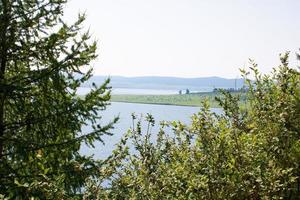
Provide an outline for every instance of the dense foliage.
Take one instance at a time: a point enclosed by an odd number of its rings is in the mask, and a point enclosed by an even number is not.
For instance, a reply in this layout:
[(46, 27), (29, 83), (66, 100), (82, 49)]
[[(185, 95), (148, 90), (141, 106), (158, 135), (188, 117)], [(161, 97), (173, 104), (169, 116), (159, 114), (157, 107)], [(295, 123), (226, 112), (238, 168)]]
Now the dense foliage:
[[(180, 122), (162, 123), (159, 133), (151, 133), (151, 128), (154, 124), (154, 120), (151, 115), (147, 115), (148, 130), (141, 130), (141, 120), (126, 134), (114, 152), (106, 166), (102, 168), (102, 174), (97, 181), (90, 183), (85, 198), (90, 199), (216, 199), (300, 199), (300, 84), (300, 73), (296, 70), (288, 67), (288, 53), (281, 56), (282, 63), (270, 76), (262, 75), (258, 72), (256, 64), (252, 62), (252, 71), (255, 77), (255, 81), (248, 80), (249, 90), (247, 98), (248, 103), (242, 109), (238, 103), (239, 98), (228, 93), (224, 92), (225, 98), (218, 100), (224, 111), (221, 115), (212, 113), (208, 104), (204, 102), (200, 112), (192, 117), (192, 125), (186, 125)], [(133, 115), (134, 123), (137, 119)], [(243, 71), (244, 76), (249, 75)]]
[[(85, 18), (84, 14), (79, 16), (74, 24), (66, 24), (62, 18), (66, 0), (0, 0), (0, 193), (2, 198), (15, 199), (28, 199), (32, 198), (47, 199), (59, 199), (74, 198), (85, 184), (85, 178), (98, 175), (101, 162), (79, 154), (80, 144), (85, 143), (91, 146), (95, 140), (101, 140), (101, 135), (106, 134), (114, 123), (106, 125), (101, 124), (99, 112), (105, 108), (110, 98), (110, 93), (107, 86), (108, 81), (99, 87), (94, 86), (91, 92), (83, 98), (79, 98), (76, 93), (81, 84), (92, 76), (92, 69), (88, 64), (96, 58), (96, 42), (90, 42), (89, 32), (83, 32), (81, 28)], [(82, 127), (86, 125), (92, 126), (92, 132), (83, 132)]]

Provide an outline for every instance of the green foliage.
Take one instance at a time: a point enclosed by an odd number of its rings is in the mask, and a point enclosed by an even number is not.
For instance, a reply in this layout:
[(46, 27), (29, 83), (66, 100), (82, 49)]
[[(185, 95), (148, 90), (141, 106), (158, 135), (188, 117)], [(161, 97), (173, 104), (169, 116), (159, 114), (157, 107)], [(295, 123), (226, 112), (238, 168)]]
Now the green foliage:
[[(87, 178), (98, 175), (102, 162), (94, 160), (90, 157), (80, 155), (79, 150), (82, 143), (92, 146), (95, 140), (101, 140), (102, 134), (109, 134), (109, 129), (113, 126), (114, 120), (109, 125), (102, 125), (98, 112), (105, 109), (110, 98), (110, 93), (108, 85), (109, 79), (100, 87), (94, 86), (90, 93), (83, 98), (79, 98), (76, 94), (77, 88), (92, 76), (92, 69), (88, 64), (96, 58), (96, 42), (90, 42), (90, 33), (82, 31), (82, 24), (85, 19), (85, 15), (79, 15), (77, 20), (72, 24), (65, 23), (62, 18), (66, 0), (0, 0), (0, 192), (3, 198), (14, 199), (60, 199), (75, 198), (83, 187)], [(82, 127), (88, 125), (93, 128), (92, 132), (84, 132)]]
[[(281, 56), (282, 65), (269, 76), (263, 76), (258, 72), (256, 64), (252, 61), (251, 69), (255, 78), (254, 82), (247, 79), (249, 90), (247, 98), (249, 105), (243, 108), (238, 104), (239, 98), (224, 91), (224, 98), (217, 98), (224, 111), (220, 116), (211, 112), (208, 103), (204, 101), (200, 112), (192, 117), (192, 125), (186, 125), (180, 122), (162, 122), (160, 132), (154, 135), (151, 130), (155, 120), (149, 114), (146, 119), (148, 126), (147, 130), (141, 130), (141, 120), (126, 134), (109, 160), (111, 164), (107, 168), (109, 172), (104, 179), (99, 179), (98, 191), (93, 190), (94, 199), (97, 197), (103, 199), (235, 199), (299, 199), (300, 195), (300, 79), (300, 73), (296, 70), (288, 67), (288, 53)], [(247, 78), (248, 72), (242, 71), (243, 75)], [(103, 180), (108, 180), (108, 183), (103, 185)], [(91, 190), (87, 190), (87, 194), (91, 194)], [(136, 117), (132, 116), (135, 124)]]

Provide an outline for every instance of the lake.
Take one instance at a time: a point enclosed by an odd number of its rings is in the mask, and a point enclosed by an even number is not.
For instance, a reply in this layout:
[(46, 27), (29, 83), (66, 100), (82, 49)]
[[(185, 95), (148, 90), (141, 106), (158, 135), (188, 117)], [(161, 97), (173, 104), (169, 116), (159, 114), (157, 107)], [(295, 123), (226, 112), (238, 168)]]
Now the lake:
[[(175, 90), (166, 90), (160, 89), (162, 90), (156, 89), (144, 89), (126, 88), (112, 88), (112, 94), (121, 95), (165, 95), (178, 94), (179, 91)], [(79, 95), (83, 95), (87, 94), (90, 90), (90, 88), (88, 87), (79, 87), (77, 93)]]
[[(86, 155), (90, 155), (94, 154), (94, 157), (102, 159), (110, 155), (113, 149), (115, 144), (119, 142), (124, 133), (132, 126), (132, 121), (131, 114), (134, 113), (138, 116), (144, 116), (148, 113), (152, 114), (156, 122), (155, 126), (152, 130), (153, 133), (157, 133), (159, 129), (159, 122), (164, 120), (169, 121), (179, 120), (185, 123), (190, 123), (192, 115), (200, 111), (199, 107), (178, 106), (166, 105), (140, 104), (134, 103), (123, 103), (113, 102), (106, 110), (100, 113), (103, 118), (103, 125), (111, 120), (116, 116), (119, 116), (120, 118), (119, 122), (115, 126), (115, 128), (111, 132), (115, 135), (111, 136), (104, 136), (103, 138), (105, 145), (99, 142), (95, 144), (96, 148), (89, 148), (83, 144), (80, 152)], [(217, 113), (221, 113), (221, 108), (214, 108), (211, 110)], [(82, 130), (85, 132), (89, 132), (89, 127), (86, 127)], [(144, 131), (146, 128), (146, 123), (142, 123), (142, 127)]]
[[(112, 95), (170, 95), (179, 94), (179, 90), (175, 90), (157, 89), (144, 89), (126, 88), (112, 88)], [(88, 87), (79, 87), (77, 93), (79, 95), (83, 95), (87, 94), (90, 90), (90, 88)], [(212, 88), (201, 88), (203, 89), (195, 90), (196, 91), (192, 90), (190, 91), (191, 93), (206, 92), (210, 92), (214, 89)], [(185, 93), (185, 90), (182, 90), (183, 94)]]

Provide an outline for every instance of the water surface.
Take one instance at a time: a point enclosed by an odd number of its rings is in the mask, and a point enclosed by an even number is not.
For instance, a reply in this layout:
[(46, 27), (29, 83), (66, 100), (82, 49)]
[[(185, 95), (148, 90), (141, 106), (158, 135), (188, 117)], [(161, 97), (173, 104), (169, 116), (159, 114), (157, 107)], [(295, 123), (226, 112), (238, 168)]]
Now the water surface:
[[(179, 120), (185, 123), (190, 123), (192, 115), (200, 111), (199, 107), (178, 106), (168, 105), (139, 104), (135, 103), (125, 103), (113, 102), (106, 110), (100, 113), (103, 117), (102, 123), (104, 124), (112, 120), (115, 116), (119, 116), (120, 118), (119, 122), (115, 126), (115, 128), (111, 132), (115, 135), (111, 136), (104, 136), (103, 138), (105, 145), (99, 142), (95, 143), (96, 149), (86, 147), (84, 144), (82, 148), (81, 152), (86, 155), (90, 155), (94, 154), (94, 157), (102, 159), (110, 155), (116, 143), (120, 141), (120, 139), (123, 135), (132, 125), (132, 119), (131, 114), (134, 113), (138, 116), (144, 116), (148, 113), (152, 114), (156, 122), (155, 126), (152, 130), (153, 133), (157, 133), (159, 129), (159, 121), (170, 121)], [(219, 113), (222, 111), (218, 108), (213, 108), (212, 111)], [(146, 123), (142, 123), (142, 127), (146, 132)], [(89, 127), (84, 128), (85, 132), (91, 131)]]
[[(126, 88), (112, 88), (112, 94), (115, 95), (170, 95), (179, 94), (179, 90), (175, 90), (159, 89), (144, 89)], [(77, 93), (79, 95), (83, 95), (87, 94), (90, 90), (90, 88), (88, 87), (79, 87)], [(212, 90), (212, 88), (201, 88), (203, 89), (196, 90), (192, 90), (189, 92), (193, 93), (206, 92), (211, 92)], [(182, 94), (185, 94), (186, 90), (182, 90)]]

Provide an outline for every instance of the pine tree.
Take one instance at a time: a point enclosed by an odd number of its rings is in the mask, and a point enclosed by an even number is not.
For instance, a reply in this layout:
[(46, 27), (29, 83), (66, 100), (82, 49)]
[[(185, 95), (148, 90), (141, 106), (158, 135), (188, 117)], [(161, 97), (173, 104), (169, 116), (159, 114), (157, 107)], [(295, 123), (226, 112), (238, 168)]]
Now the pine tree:
[[(86, 178), (96, 176), (101, 162), (79, 154), (80, 145), (84, 143), (93, 147), (93, 141), (100, 140), (103, 134), (108, 134), (116, 119), (106, 125), (100, 124), (100, 116), (98, 112), (105, 109), (110, 98), (110, 91), (108, 86), (109, 80), (99, 87), (93, 84), (92, 90), (84, 97), (79, 97), (76, 93), (78, 88), (92, 76), (92, 69), (89, 64), (96, 58), (96, 43), (91, 41), (89, 32), (82, 32), (82, 25), (85, 19), (85, 15), (80, 15), (74, 24), (66, 24), (63, 19), (63, 8), (67, 1), (63, 0), (0, 0), (0, 194), (11, 199), (37, 197), (42, 199), (74, 197), (84, 185)], [(92, 126), (92, 131), (87, 133), (81, 130), (84, 125)]]

